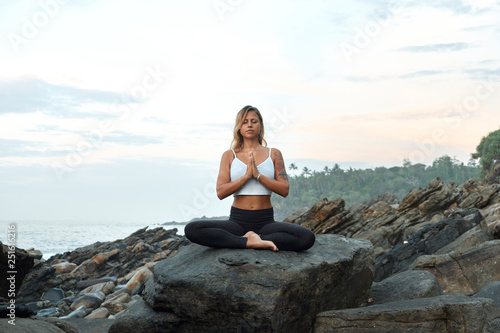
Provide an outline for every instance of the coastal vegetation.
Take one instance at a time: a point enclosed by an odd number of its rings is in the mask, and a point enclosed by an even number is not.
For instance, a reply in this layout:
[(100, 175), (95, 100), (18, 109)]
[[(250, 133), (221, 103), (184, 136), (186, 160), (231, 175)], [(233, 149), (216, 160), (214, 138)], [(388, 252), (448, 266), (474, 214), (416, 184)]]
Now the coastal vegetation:
[[(380, 167), (365, 169), (342, 169), (337, 163), (331, 167), (325, 166), (322, 171), (311, 170), (306, 166), (302, 167), (302, 173), (289, 177), (290, 189), (288, 197), (284, 198), (277, 196), (272, 196), (274, 208), (283, 216), (303, 208), (312, 206), (321, 198), (335, 199), (340, 197), (345, 200), (347, 207), (363, 203), (380, 194), (391, 193), (400, 200), (412, 189), (424, 186), (436, 177), (440, 177), (445, 182), (452, 182), (462, 184), (471, 178), (478, 178), (482, 168), (472, 159), (466, 164), (446, 155), (434, 160), (431, 166), (419, 163), (413, 165), (409, 160), (405, 160), (402, 166), (388, 167)], [(301, 167), (292, 163), (288, 168), (293, 171)]]
[(489, 133), (487, 136), (483, 137), (476, 149), (476, 152), (471, 155), (473, 159), (478, 159), (481, 167), (481, 178), (489, 178), (492, 180), (498, 180), (496, 173), (495, 167), (497, 167), (500, 160), (500, 129)]

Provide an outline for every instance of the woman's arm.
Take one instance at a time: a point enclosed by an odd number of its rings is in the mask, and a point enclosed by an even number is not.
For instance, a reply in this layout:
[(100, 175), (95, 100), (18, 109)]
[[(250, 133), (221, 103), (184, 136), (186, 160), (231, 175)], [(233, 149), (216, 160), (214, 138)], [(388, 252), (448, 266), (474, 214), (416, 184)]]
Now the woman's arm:
[(282, 154), (278, 149), (273, 148), (273, 153), (272, 159), (274, 164), (275, 170), (275, 180), (261, 175), (259, 181), (265, 186), (272, 191), (284, 197), (288, 196), (289, 190), (289, 184), (285, 166)]
[(236, 192), (238, 190), (251, 178), (251, 170), (247, 170), (247, 173), (242, 177), (232, 182), (231, 183), (230, 176), (230, 171), (232, 155), (232, 151), (228, 150), (222, 155), (220, 167), (218, 176), (217, 181), (216, 189), (218, 198), (221, 200)]

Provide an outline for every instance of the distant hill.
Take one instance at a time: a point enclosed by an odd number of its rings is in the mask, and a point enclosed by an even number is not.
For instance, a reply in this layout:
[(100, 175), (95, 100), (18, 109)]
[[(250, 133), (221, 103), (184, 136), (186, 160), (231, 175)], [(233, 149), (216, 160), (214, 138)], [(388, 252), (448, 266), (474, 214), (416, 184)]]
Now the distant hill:
[(201, 216), (203, 217), (198, 217), (194, 218), (189, 221), (185, 222), (177, 222), (175, 221), (162, 223), (162, 225), (185, 225), (190, 222), (194, 221), (205, 220), (227, 220), (230, 218), (227, 216), (219, 216), (211, 217)]

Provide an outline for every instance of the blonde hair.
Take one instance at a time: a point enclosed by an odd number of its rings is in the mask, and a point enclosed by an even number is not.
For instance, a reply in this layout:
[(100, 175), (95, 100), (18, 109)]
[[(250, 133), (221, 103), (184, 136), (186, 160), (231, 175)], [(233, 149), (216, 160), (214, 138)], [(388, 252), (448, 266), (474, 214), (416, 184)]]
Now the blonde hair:
[(258, 117), (260, 122), (260, 126), (261, 130), (258, 137), (258, 143), (267, 146), (267, 142), (264, 138), (264, 125), (262, 116), (259, 110), (253, 106), (247, 105), (241, 109), (238, 113), (236, 117), (235, 125), (233, 131), (233, 139), (231, 143), (231, 148), (236, 149), (240, 148), (243, 143), (243, 137), (240, 132), (240, 129), (243, 123), (249, 112), (254, 111)]

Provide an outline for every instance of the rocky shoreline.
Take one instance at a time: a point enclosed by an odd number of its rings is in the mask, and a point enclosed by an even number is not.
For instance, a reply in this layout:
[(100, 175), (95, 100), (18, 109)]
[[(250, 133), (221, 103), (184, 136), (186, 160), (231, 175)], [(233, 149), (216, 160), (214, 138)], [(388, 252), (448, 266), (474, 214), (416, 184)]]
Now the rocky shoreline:
[[(110, 242), (100, 242), (71, 251), (53, 256), (47, 260), (43, 260), (41, 252), (31, 249), (26, 251), (18, 249), (16, 264), (20, 270), (33, 266), (24, 277), (18, 274), (18, 279), (22, 280), (22, 287), (16, 292), (17, 316), (22, 317), (37, 316), (37, 317), (66, 319), (85, 318), (90, 319), (107, 318), (111, 319), (138, 300), (144, 284), (151, 275), (153, 266), (162, 260), (176, 254), (179, 248), (190, 243), (185, 237), (177, 235), (177, 229), (166, 230), (161, 227), (148, 230), (147, 227), (134, 232), (126, 238)], [(6, 295), (2, 293), (4, 304), (8, 304)]]
[[(425, 187), (413, 190), (400, 202), (388, 194), (379, 196), (363, 204), (345, 209), (345, 202), (340, 198), (333, 200), (321, 199), (312, 208), (291, 214), (284, 222), (300, 224), (317, 233), (318, 240), (312, 250), (301, 253), (272, 252), (249, 250), (212, 250), (192, 244), (175, 229), (140, 229), (126, 238), (111, 242), (97, 243), (43, 260), (39, 251), (15, 249), (21, 286), (16, 292), (16, 312), (18, 328), (26, 325), (26, 332), (30, 332), (30, 323), (36, 318), (37, 332), (120, 332), (214, 332), (221, 327), (228, 331), (271, 332), (358, 332), (370, 327), (370, 332), (404, 331), (427, 332), (494, 332), (500, 328), (500, 263), (497, 259), (500, 252), (500, 185), (471, 179), (464, 184), (444, 183), (438, 177)], [(8, 313), (7, 284), (1, 283), (2, 318)], [(3, 245), (1, 270), (6, 269), (4, 261), (8, 249)], [(6, 319), (1, 319), (0, 330), (9, 329)], [(213, 324), (222, 319), (224, 324)]]

